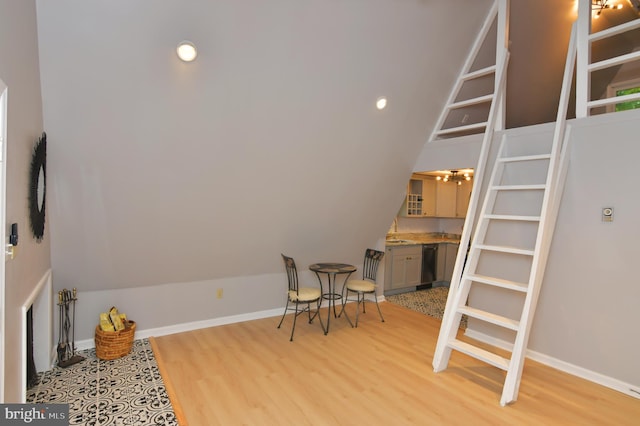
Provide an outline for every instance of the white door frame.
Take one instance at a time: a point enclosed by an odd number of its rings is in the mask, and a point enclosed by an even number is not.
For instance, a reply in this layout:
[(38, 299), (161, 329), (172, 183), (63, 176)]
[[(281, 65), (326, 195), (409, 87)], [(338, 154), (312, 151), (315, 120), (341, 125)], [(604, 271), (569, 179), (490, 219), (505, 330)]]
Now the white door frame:
[[(6, 245), (6, 185), (7, 119), (7, 106), (8, 88), (0, 78), (0, 238), (2, 257), (6, 259), (5, 253)], [(6, 315), (5, 302), (5, 261), (1, 261), (0, 264), (0, 378), (0, 403), (4, 403), (5, 399), (5, 332), (5, 319)]]

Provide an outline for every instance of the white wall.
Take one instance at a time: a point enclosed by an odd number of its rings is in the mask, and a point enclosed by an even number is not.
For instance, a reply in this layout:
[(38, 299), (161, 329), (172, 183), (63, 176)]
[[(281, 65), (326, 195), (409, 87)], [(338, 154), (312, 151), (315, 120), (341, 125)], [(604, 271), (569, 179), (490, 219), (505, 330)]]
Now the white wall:
[[(621, 389), (626, 384), (640, 389), (640, 372), (637, 361), (640, 345), (637, 329), (637, 315), (640, 292), (636, 277), (637, 243), (639, 236), (640, 200), (633, 175), (640, 152), (637, 134), (640, 110), (597, 116), (569, 122), (572, 129), (571, 156), (566, 183), (528, 349), (555, 365), (607, 384), (610, 379)], [(505, 334), (470, 318), (468, 332), (477, 337), (506, 339)], [(496, 313), (505, 308), (507, 298), (497, 295), (489, 298), (472, 294), (469, 302), (488, 303), (483, 307)], [(439, 157), (445, 149), (448, 156), (454, 147), (434, 146), (430, 144), (425, 147), (421, 158)], [(601, 222), (602, 207), (613, 207), (615, 211), (614, 223)], [(470, 146), (459, 143), (460, 156), (464, 156)], [(509, 129), (509, 132), (530, 132), (536, 128)], [(549, 125), (537, 126), (549, 130)]]
[[(173, 306), (172, 321), (192, 321), (274, 307), (286, 283), (280, 252), (293, 256), (302, 268), (317, 261), (361, 262), (363, 252), (385, 234), (396, 213), (417, 156), (492, 1), (471, 1), (462, 16), (444, 0), (426, 2), (293, 0), (259, 1), (182, 1), (88, 2), (80, 0), (37, 1), (44, 116), (50, 143), (50, 206), (54, 290), (76, 287), (79, 292), (79, 339), (91, 339), (99, 312), (117, 304), (146, 330), (167, 324), (167, 313), (158, 307)], [(196, 43), (200, 56), (190, 65), (177, 61), (175, 45), (185, 38)], [(376, 98), (388, 95), (389, 107), (382, 112), (374, 109)], [(454, 34), (442, 38), (452, 20), (459, 23)], [(215, 300), (216, 288), (224, 288), (224, 301)], [(264, 279), (280, 273), (281, 281)], [(255, 296), (242, 292), (254, 288)]]
[[(640, 205), (636, 183), (632, 178), (640, 152), (637, 129), (640, 122), (640, 110), (577, 121), (573, 125), (571, 158), (566, 185), (540, 299), (539, 308), (531, 338), (531, 349), (640, 387), (640, 372), (637, 361), (640, 350), (637, 327), (637, 312), (640, 300), (640, 287), (635, 276), (638, 249)], [(602, 207), (613, 207), (615, 211), (614, 223), (605, 223), (601, 221)]]
[[(405, 217), (397, 216), (397, 232), (404, 233), (422, 233), (441, 232), (455, 234), (461, 234), (464, 223), (464, 219), (448, 218), (419, 218)], [(393, 232), (394, 228), (389, 230)]]
[[(27, 205), (29, 182), (29, 173), (32, 151), (43, 130), (37, 38), (35, 0), (18, 1), (0, 0), (0, 77), (8, 87), (7, 170), (7, 188), (6, 223), (2, 224), (8, 230), (11, 223), (18, 223), (19, 241), (15, 259), (6, 261), (6, 291), (5, 295), (6, 311), (2, 313), (6, 323), (6, 333), (1, 342), (5, 350), (5, 375), (2, 379), (5, 387), (5, 402), (22, 402), (21, 388), (24, 361), (21, 346), (21, 325), (24, 320), (21, 308), (50, 267), (50, 242), (48, 217), (45, 223), (45, 234), (41, 243), (36, 242), (31, 233)], [(51, 182), (48, 173), (46, 181)]]

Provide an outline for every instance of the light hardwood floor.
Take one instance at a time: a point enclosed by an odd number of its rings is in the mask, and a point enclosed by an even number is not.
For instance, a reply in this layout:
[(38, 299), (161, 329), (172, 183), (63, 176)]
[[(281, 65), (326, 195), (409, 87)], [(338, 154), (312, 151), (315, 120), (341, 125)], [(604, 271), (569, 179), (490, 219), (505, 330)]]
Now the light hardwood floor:
[(640, 425), (640, 400), (547, 367), (530, 360), (526, 361), (518, 401), (504, 408), (499, 404), (504, 372), (454, 351), (447, 371), (435, 374), (430, 366), (441, 321), (384, 301), (381, 305), (386, 322), (381, 323), (374, 307), (361, 317), (358, 329), (351, 328), (344, 317), (332, 320), (329, 334), (324, 336), (316, 319), (312, 325), (299, 318), (293, 343), (289, 341), (292, 316), (286, 318), (281, 329), (276, 328), (279, 318), (269, 318), (160, 337), (152, 340), (165, 381), (174, 401), (178, 400), (176, 414), (183, 419), (181, 426), (236, 425), (586, 425)]

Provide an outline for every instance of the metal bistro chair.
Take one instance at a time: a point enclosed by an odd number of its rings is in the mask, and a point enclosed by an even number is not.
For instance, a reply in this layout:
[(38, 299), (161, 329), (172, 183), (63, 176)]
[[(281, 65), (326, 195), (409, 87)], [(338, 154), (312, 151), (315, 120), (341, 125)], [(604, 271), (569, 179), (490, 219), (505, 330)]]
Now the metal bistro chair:
[(363, 276), (361, 280), (355, 279), (351, 279), (346, 282), (343, 287), (343, 302), (342, 309), (339, 316), (344, 312), (350, 324), (354, 326), (345, 310), (345, 306), (349, 300), (349, 295), (354, 292), (356, 296), (356, 314), (355, 327), (357, 327), (361, 303), (363, 313), (366, 313), (365, 302), (365, 294), (373, 294), (376, 305), (382, 322), (385, 322), (377, 300), (376, 289), (376, 278), (379, 264), (384, 255), (384, 252), (371, 249), (367, 249), (364, 257), (363, 272)]
[[(322, 299), (322, 289), (313, 287), (300, 287), (298, 281), (298, 277), (296, 265), (293, 259), (282, 254), (286, 269), (288, 278), (288, 284), (287, 301), (284, 313), (277, 328), (280, 328), (288, 310), (294, 310), (295, 312), (290, 340), (293, 341), (293, 338), (297, 317), (304, 312), (308, 312), (310, 324), (313, 320), (318, 315), (323, 332), (327, 333), (321, 318), (318, 314)], [(316, 309), (312, 317), (311, 303), (316, 303)], [(307, 306), (299, 310), (299, 304), (306, 304)], [(294, 303), (295, 305), (290, 308), (289, 303)]]

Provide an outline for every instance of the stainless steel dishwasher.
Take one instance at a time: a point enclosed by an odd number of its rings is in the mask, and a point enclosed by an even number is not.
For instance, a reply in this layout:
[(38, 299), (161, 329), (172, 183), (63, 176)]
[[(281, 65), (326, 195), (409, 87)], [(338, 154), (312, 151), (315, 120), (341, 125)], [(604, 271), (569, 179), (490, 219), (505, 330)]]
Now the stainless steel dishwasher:
[(422, 259), (421, 282), (420, 286), (431, 287), (436, 280), (437, 256), (438, 244), (422, 244)]

